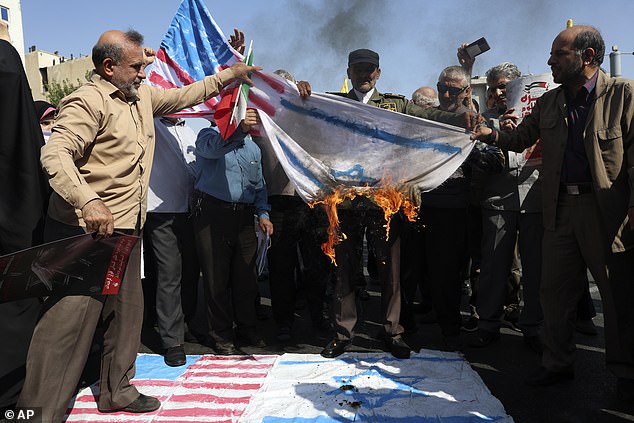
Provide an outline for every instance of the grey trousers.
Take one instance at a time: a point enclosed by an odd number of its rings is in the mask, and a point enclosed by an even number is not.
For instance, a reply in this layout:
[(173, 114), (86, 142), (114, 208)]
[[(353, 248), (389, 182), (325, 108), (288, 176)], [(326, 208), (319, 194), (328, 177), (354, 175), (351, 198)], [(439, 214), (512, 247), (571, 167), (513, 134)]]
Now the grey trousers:
[(499, 332), (507, 295), (507, 285), (512, 266), (515, 247), (519, 231), (519, 250), (522, 266), (522, 279), (524, 298), (524, 305), (520, 317), (519, 324), (525, 334), (532, 336), (537, 334), (537, 328), (543, 317), (539, 297), (539, 290), (541, 274), (541, 248), (543, 228), (541, 213), (520, 213), (516, 211), (507, 211), (483, 209), (482, 252), (477, 302), (476, 307), (479, 317), (478, 329), (493, 332)]
[(185, 322), (183, 306), (185, 296), (194, 290), (199, 278), (199, 269), (197, 265), (195, 245), (192, 224), (187, 219), (188, 213), (148, 213), (143, 232), (145, 258), (144, 262), (146, 281), (156, 288), (155, 297), (156, 316), (160, 336), (164, 349), (184, 344), (184, 327)]
[[(93, 336), (100, 316), (105, 326), (104, 341), (101, 364), (100, 393), (97, 406), (101, 410), (111, 410), (125, 407), (139, 397), (139, 392), (130, 382), (135, 373), (135, 360), (140, 344), (140, 337), (143, 313), (143, 298), (140, 280), (140, 242), (137, 242), (128, 259), (128, 265), (118, 295), (100, 296), (76, 296), (50, 297), (45, 301), (43, 314), (36, 326), (29, 349), (26, 367), (26, 380), (18, 402), (18, 407), (41, 407), (43, 423), (57, 423), (62, 421), (70, 401), (74, 394), (89, 354)], [(45, 231), (45, 240), (50, 241), (83, 233), (83, 228), (69, 226), (48, 218)]]

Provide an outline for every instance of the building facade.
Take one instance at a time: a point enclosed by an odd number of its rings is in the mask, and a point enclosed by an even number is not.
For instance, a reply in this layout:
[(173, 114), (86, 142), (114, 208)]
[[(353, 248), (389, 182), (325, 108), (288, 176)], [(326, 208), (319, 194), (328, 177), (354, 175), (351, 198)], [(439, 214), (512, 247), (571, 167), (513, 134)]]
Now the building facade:
[(92, 59), (87, 56), (69, 59), (54, 53), (50, 53), (38, 50), (33, 46), (30, 47), (25, 59), (25, 68), (32, 94), (34, 100), (47, 100), (48, 85), (52, 83), (57, 83), (61, 85), (65, 82), (76, 87), (87, 82), (87, 77), (93, 68)]
[(22, 20), (21, 4), (20, 0), (0, 0), (0, 19), (8, 23), (9, 34), (13, 45), (19, 53), (23, 63), (25, 58), (24, 51), (25, 53)]

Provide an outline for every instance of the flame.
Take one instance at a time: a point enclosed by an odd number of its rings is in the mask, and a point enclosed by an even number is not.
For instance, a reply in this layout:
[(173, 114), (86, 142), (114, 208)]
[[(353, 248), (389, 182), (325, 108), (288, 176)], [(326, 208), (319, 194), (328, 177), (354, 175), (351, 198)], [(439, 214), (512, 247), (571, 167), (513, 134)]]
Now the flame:
[(309, 205), (312, 209), (316, 204), (323, 204), (325, 208), (329, 221), (328, 234), (328, 240), (321, 247), (322, 251), (330, 258), (332, 263), (337, 266), (334, 247), (342, 241), (346, 239), (346, 235), (340, 231), (339, 220), (337, 210), (337, 206), (347, 199), (351, 200), (358, 196), (364, 196), (374, 201), (378, 206), (382, 208), (386, 222), (384, 226), (386, 230), (386, 240), (389, 239), (390, 222), (393, 215), (402, 209), (409, 221), (414, 221), (418, 213), (418, 207), (408, 198), (402, 193), (395, 188), (388, 186), (377, 188), (337, 187), (334, 192), (328, 195), (322, 200), (310, 202)]
[(346, 235), (340, 231), (338, 214), (337, 211), (337, 206), (347, 199), (351, 200), (357, 196), (357, 191), (353, 188), (337, 187), (334, 192), (328, 195), (322, 200), (311, 202), (308, 204), (312, 208), (317, 204), (323, 204), (329, 220), (329, 226), (327, 232), (328, 236), (328, 240), (324, 243), (321, 246), (322, 251), (330, 258), (332, 263), (336, 266), (334, 246), (346, 239)]
[(377, 205), (383, 209), (386, 224), (382, 226), (386, 229), (386, 240), (390, 239), (389, 238), (390, 224), (392, 216), (402, 208), (403, 208), (405, 215), (411, 223), (414, 221), (418, 213), (418, 209), (411, 200), (399, 191), (392, 187), (383, 187), (381, 188), (373, 189), (372, 197), (371, 198)]

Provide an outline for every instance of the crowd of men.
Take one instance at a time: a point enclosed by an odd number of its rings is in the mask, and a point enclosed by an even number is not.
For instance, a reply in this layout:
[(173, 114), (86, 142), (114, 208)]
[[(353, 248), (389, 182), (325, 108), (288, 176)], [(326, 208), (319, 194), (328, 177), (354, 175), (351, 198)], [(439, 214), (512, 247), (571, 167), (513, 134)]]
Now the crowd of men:
[[(207, 332), (194, 334), (221, 355), (241, 354), (241, 345), (265, 346), (257, 330), (257, 231), (271, 240), (268, 263), (272, 310), (279, 342), (291, 342), (298, 280), (309, 290), (308, 305), (314, 331), (331, 331), (332, 337), (320, 355), (331, 359), (344, 353), (353, 340), (357, 319), (356, 299), (365, 292), (364, 266), (380, 282), (385, 349), (398, 358), (407, 359), (411, 352), (403, 335), (413, 328), (419, 300), (425, 312), (433, 311), (448, 350), (462, 349), (461, 330), (478, 330), (472, 347), (485, 347), (499, 340), (505, 309), (519, 306), (518, 281), (508, 285), (520, 261), (523, 305), (517, 322), (528, 348), (542, 355), (542, 364), (525, 382), (543, 387), (575, 377), (573, 332), (581, 314), (589, 321), (587, 268), (600, 288), (605, 316), (606, 362), (618, 379), (618, 394), (634, 400), (633, 268), (634, 170), (634, 83), (608, 76), (600, 68), (606, 46), (594, 27), (576, 26), (564, 30), (554, 39), (548, 62), (559, 87), (544, 94), (523, 121), (506, 105), (506, 84), (522, 73), (509, 61), (487, 70), (488, 99), (480, 105), (471, 96), (470, 73), (474, 60), (462, 45), (458, 50), (459, 65), (441, 70), (436, 87), (417, 88), (409, 101), (405, 96), (378, 92), (376, 86), (381, 74), (379, 54), (366, 48), (349, 52), (347, 73), (353, 88), (340, 96), (380, 108), (463, 127), (476, 142), (467, 160), (439, 187), (423, 194), (417, 222), (395, 215), (386, 238), (383, 211), (362, 195), (338, 205), (341, 231), (347, 235), (335, 248), (336, 268), (320, 250), (328, 223), (323, 209), (309, 207), (296, 194), (267, 140), (249, 134), (260, 122), (258, 112), (250, 109), (234, 133), (224, 140), (213, 126), (195, 134), (180, 119), (165, 116), (217, 95), (221, 88), (236, 80), (251, 83), (248, 73), (261, 69), (240, 63), (188, 86), (166, 91), (142, 83), (154, 54), (137, 31), (105, 31), (91, 53), (95, 69), (91, 81), (61, 101), (48, 141), (30, 129), (29, 185), (37, 207), (22, 216), (27, 234), (13, 234), (2, 227), (2, 255), (39, 242), (36, 229), (48, 200), (42, 240), (50, 241), (88, 232), (108, 238), (114, 231), (144, 236), (146, 295), (140, 281), (141, 243), (132, 250), (120, 292), (115, 296), (50, 295), (40, 307), (30, 302), (14, 306), (40, 312), (39, 320), (30, 314), (34, 328), (26, 360), (26, 377), (17, 405), (41, 408), (42, 421), (61, 422), (81, 376), (98, 324), (103, 332), (99, 410), (143, 413), (158, 409), (160, 401), (140, 393), (131, 382), (144, 316), (158, 327), (167, 366), (185, 365), (185, 340), (191, 333), (198, 295), (204, 295)], [(471, 279), (471, 319), (462, 319), (460, 305), (465, 279)], [(13, 118), (37, 122), (51, 111), (37, 112), (26, 100), (24, 115)], [(311, 84), (299, 80), (296, 87), (305, 101), (310, 101)], [(236, 30), (229, 41), (238, 51), (244, 48), (244, 35)], [(324, 313), (325, 291), (330, 291), (329, 318)], [(542, 161), (521, 161), (537, 150)], [(19, 246), (5, 242), (12, 237), (24, 240)], [(275, 72), (294, 82), (292, 74), (282, 70)], [(196, 292), (201, 272), (203, 293)], [(0, 40), (0, 47), (10, 49), (8, 42)], [(364, 244), (369, 252), (364, 264)]]

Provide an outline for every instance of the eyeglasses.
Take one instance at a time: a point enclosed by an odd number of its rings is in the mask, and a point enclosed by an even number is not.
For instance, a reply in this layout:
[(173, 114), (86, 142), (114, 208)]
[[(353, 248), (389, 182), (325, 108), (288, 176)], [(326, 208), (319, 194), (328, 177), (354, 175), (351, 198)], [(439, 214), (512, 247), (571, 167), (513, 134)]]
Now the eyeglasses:
[(437, 89), (439, 93), (439, 94), (443, 94), (447, 92), (448, 91), (451, 96), (455, 96), (459, 94), (468, 88), (468, 86), (462, 87), (463, 88), (454, 87), (446, 86), (448, 85), (438, 83), (437, 85)]

